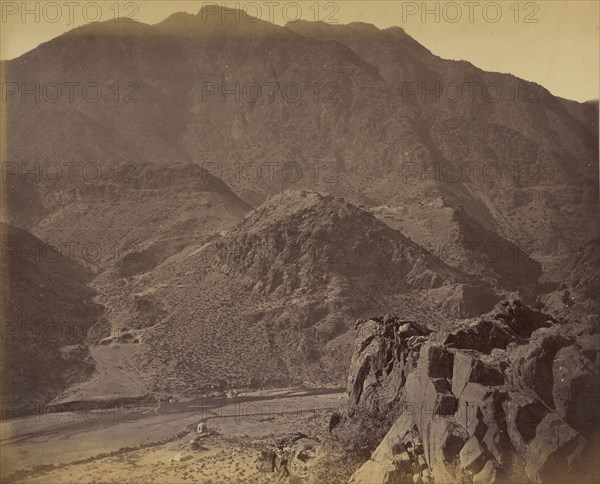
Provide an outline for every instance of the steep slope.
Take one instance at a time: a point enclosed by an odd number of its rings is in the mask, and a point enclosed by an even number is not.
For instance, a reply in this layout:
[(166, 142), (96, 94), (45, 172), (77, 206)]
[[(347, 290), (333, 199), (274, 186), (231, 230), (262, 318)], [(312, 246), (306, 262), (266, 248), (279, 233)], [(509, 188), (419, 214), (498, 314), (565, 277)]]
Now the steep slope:
[(600, 310), (600, 239), (594, 239), (583, 245), (575, 254), (572, 260), (565, 267), (565, 279), (550, 291), (540, 297), (540, 302), (549, 312), (568, 319), (577, 319), (589, 314), (597, 314)]
[(424, 202), (414, 205), (394, 207), (384, 206), (371, 208), (373, 214), (390, 226), (405, 234), (449, 265), (470, 274), (484, 285), (532, 294), (536, 292), (538, 280), (542, 274), (541, 265), (526, 254), (521, 248), (481, 225), (467, 214), (461, 207), (454, 208), (439, 198), (430, 202)]
[(453, 282), (464, 280), (463, 276), (369, 214), (339, 199), (306, 192), (285, 192), (272, 198), (249, 214), (231, 230), (205, 243), (191, 245), (147, 273), (119, 280), (117, 285), (110, 288), (112, 277), (107, 271), (97, 282), (109, 299), (108, 306), (119, 307), (117, 329), (106, 343), (131, 344), (131, 356), (124, 366), (154, 391), (182, 391), (220, 385), (234, 386), (298, 382), (331, 383), (343, 380), (351, 335), (345, 319), (367, 313), (374, 307), (396, 307), (410, 313), (423, 312), (433, 326), (444, 312), (443, 302), (454, 290)]
[[(96, 269), (103, 269), (122, 262), (127, 254), (139, 255), (143, 266), (156, 264), (204, 234), (232, 225), (248, 208), (221, 180), (204, 171), (178, 145), (178, 138), (187, 122), (187, 96), (190, 87), (189, 68), (178, 41), (150, 26), (135, 22), (104, 22), (75, 29), (2, 66), (6, 81), (18, 91), (6, 98), (7, 133), (4, 220), (27, 229), (44, 240), (72, 253), (77, 260)], [(139, 271), (132, 262), (125, 271)]]
[[(595, 104), (582, 106), (556, 98), (542, 87), (505, 74), (487, 73), (467, 63), (439, 59), (397, 27), (383, 30), (364, 24), (341, 26), (302, 22), (280, 27), (226, 10), (205, 16), (202, 9), (197, 15), (179, 13), (154, 26), (137, 23), (99, 23), (73, 30), (4, 65), (8, 82), (94, 82), (103, 89), (101, 102), (86, 102), (76, 91), (77, 102), (69, 102), (65, 91), (60, 102), (22, 103), (15, 94), (8, 101), (10, 162), (95, 161), (104, 167), (128, 162), (197, 163), (224, 181), (253, 206), (285, 188), (302, 188), (342, 196), (357, 204), (400, 206), (441, 198), (452, 208), (460, 207), (477, 223), (513, 243), (541, 263), (550, 277), (558, 281), (565, 260), (582, 244), (597, 234), (597, 220), (592, 216), (597, 204), (597, 133), (593, 125)], [(32, 214), (44, 209), (44, 195), (16, 190), (12, 205), (18, 213), (16, 201), (32, 197), (32, 207), (20, 215), (30, 227)], [(32, 125), (40, 134), (33, 143), (26, 134)], [(115, 103), (115, 82), (120, 96)]]
[(134, 165), (128, 165), (132, 170), (124, 170), (124, 179), (116, 182), (112, 179), (92, 182), (74, 183), (65, 187), (59, 187), (51, 196), (55, 196), (51, 214), (37, 223), (33, 229), (35, 233), (60, 247), (69, 247), (82, 262), (100, 270), (119, 265), (122, 275), (130, 275), (147, 270), (191, 243), (199, 241), (224, 228), (232, 226), (249, 208), (231, 192), (224, 183), (193, 164), (172, 163), (163, 167), (146, 163)]
[[(397, 27), (381, 30), (366, 24), (335, 25), (297, 21), (286, 26), (293, 31), (319, 40), (336, 41), (348, 46), (373, 65), (406, 105), (413, 107), (419, 112), (416, 129), (423, 138), (434, 163), (425, 163), (412, 152), (396, 153), (405, 170), (404, 184), (420, 183), (424, 179), (435, 179), (445, 199), (452, 206), (460, 205), (479, 223), (516, 243), (556, 275), (560, 272), (560, 266), (579, 245), (598, 233), (596, 213), (597, 205), (598, 154), (597, 103), (584, 105), (556, 98), (541, 86), (527, 82), (510, 75), (484, 72), (468, 63), (445, 60), (434, 55)], [(399, 196), (380, 184), (378, 188), (386, 198), (383, 202), (393, 205)]]
[(87, 286), (94, 275), (67, 255), (63, 254), (24, 230), (1, 223), (2, 251), (2, 370), (2, 395), (6, 405), (14, 405), (11, 409), (22, 414), (34, 411), (37, 405), (43, 405), (65, 388), (88, 377), (94, 370), (86, 344), (89, 329), (101, 318), (102, 308), (93, 302), (95, 292)]
[[(224, 241), (216, 243), (216, 251), (223, 263), (233, 272), (241, 274), (257, 282), (255, 288), (269, 294), (313, 293), (322, 290), (323, 284), (330, 287), (337, 294), (344, 295), (344, 291), (358, 293), (385, 288), (390, 292), (401, 291), (410, 288), (438, 288), (445, 279), (452, 279), (451, 272), (439, 261), (398, 232), (394, 231), (365, 212), (340, 199), (306, 192), (285, 192), (273, 197), (252, 212), (228, 234)], [(351, 281), (352, 286), (342, 287), (345, 281)], [(316, 280), (320, 287), (313, 287)]]

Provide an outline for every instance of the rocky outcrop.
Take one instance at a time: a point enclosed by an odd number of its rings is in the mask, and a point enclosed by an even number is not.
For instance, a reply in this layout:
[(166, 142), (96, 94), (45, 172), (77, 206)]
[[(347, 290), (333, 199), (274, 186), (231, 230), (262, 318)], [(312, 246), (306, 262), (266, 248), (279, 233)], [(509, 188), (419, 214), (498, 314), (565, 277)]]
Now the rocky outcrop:
[[(597, 460), (600, 423), (598, 405), (600, 394), (598, 317), (589, 317), (577, 322), (564, 323), (513, 300), (500, 303), (487, 315), (437, 331), (389, 316), (357, 323), (357, 337), (349, 379), (350, 409), (338, 425), (343, 426), (359, 412), (381, 417), (391, 413), (399, 416), (369, 460), (351, 478), (352, 483), (380, 483), (427, 482), (443, 483), (546, 482), (593, 482), (599, 480)], [(423, 466), (404, 455), (408, 440), (422, 444)]]
[(421, 345), (426, 341), (431, 331), (415, 322), (405, 321), (389, 316), (383, 317), (357, 323), (357, 335), (354, 353), (350, 367), (348, 384), (351, 408), (359, 408), (366, 411), (370, 414), (375, 415), (389, 411), (399, 397), (400, 392), (406, 381), (407, 376), (416, 363)]

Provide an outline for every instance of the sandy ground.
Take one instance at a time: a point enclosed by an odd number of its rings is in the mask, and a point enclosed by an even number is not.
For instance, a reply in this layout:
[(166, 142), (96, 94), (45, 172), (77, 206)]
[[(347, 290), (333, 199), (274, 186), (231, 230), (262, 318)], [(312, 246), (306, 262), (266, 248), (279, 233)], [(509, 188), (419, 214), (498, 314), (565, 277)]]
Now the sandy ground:
[(121, 366), (127, 360), (133, 357), (139, 349), (139, 345), (127, 344), (119, 344), (106, 346), (90, 346), (90, 355), (94, 361), (96, 372), (92, 378), (70, 389), (54, 403), (68, 401), (105, 399), (124, 397), (139, 397), (148, 393), (148, 389), (144, 383), (132, 373), (124, 371)]
[[(345, 405), (345, 393), (312, 394), (308, 390), (288, 390), (247, 396), (253, 400), (235, 399), (220, 407), (209, 401), (191, 401), (184, 404), (138, 409), (131, 407), (120, 412), (110, 409), (99, 410), (84, 417), (74, 412), (14, 419), (0, 424), (0, 446), (2, 462), (2, 482), (39, 483), (159, 483), (169, 484), (181, 482), (270, 482), (278, 478), (274, 475), (258, 472), (257, 459), (261, 450), (269, 447), (278, 438), (294, 432), (301, 432), (318, 440), (325, 434), (331, 413)], [(189, 442), (196, 434), (196, 425), (203, 420), (211, 433), (201, 440), (201, 450), (189, 450)], [(184, 458), (179, 462), (171, 461), (178, 455)]]

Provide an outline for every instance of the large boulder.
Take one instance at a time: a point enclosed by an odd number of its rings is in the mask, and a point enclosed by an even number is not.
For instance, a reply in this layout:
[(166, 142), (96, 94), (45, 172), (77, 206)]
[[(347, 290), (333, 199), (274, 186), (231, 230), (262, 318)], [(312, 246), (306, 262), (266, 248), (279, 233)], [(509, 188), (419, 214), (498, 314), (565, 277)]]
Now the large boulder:
[(388, 316), (359, 323), (356, 348), (349, 378), (350, 409), (341, 420), (345, 425), (363, 410), (383, 417), (391, 415), (397, 419), (370, 458), (355, 474), (352, 483), (429, 482), (431, 477), (436, 483), (473, 482), (597, 482), (600, 478), (597, 463), (600, 438), (600, 419), (598, 414), (600, 345), (597, 317), (575, 322), (562, 322), (513, 300), (500, 303), (490, 313), (474, 320), (451, 323), (434, 332), (415, 323)]
[(553, 482), (558, 483), (579, 481), (578, 477), (586, 470), (577, 467), (579, 455), (586, 446), (586, 440), (576, 431), (555, 414), (551, 413), (544, 417), (536, 429), (536, 435), (527, 447), (526, 456), (526, 473), (533, 482)]
[(388, 316), (384, 316), (364, 321), (359, 321), (356, 326), (357, 332), (355, 348), (350, 367), (348, 384), (350, 405), (354, 407), (359, 407), (363, 410), (375, 415), (389, 410), (397, 399), (408, 375), (414, 368), (418, 359), (420, 348), (432, 331), (416, 323)]
[[(557, 414), (576, 430), (588, 438), (593, 438), (593, 431), (599, 426), (600, 410), (600, 379), (598, 373), (597, 358), (590, 357), (590, 352), (581, 351), (581, 346), (572, 346), (564, 347), (557, 353), (552, 366), (553, 382), (552, 394)], [(587, 398), (582, 398), (583, 394)]]
[(385, 437), (372, 454), (370, 459), (359, 468), (352, 476), (349, 482), (353, 484), (370, 484), (374, 482), (386, 484), (393, 484), (407, 482), (412, 482), (412, 476), (430, 472), (424, 464), (423, 446), (416, 436), (418, 435), (415, 422), (410, 413), (404, 413), (393, 425)]

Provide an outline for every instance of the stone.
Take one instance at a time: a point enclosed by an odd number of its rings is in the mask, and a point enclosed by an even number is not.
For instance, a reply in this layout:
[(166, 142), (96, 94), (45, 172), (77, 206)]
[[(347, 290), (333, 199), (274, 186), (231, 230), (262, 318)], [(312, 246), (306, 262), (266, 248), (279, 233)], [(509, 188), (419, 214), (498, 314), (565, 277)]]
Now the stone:
[(178, 453), (170, 459), (170, 462), (175, 462), (177, 463), (186, 461), (192, 459), (192, 456), (190, 455)]
[(473, 478), (473, 484), (494, 484), (498, 482), (498, 472), (492, 460), (488, 460), (483, 467), (481, 471), (476, 474)]
[(406, 380), (407, 375), (414, 370), (416, 363), (412, 354), (418, 351), (428, 335), (431, 331), (416, 323), (388, 316), (375, 318), (357, 323), (355, 350), (350, 365), (348, 376), (349, 400), (351, 405), (362, 409), (374, 415), (387, 411), (399, 398), (400, 392)]
[(530, 479), (536, 482), (569, 482), (569, 475), (573, 472), (568, 462), (574, 459), (586, 442), (577, 432), (554, 413), (550, 413), (542, 419), (536, 430), (536, 436), (526, 448), (526, 463), (525, 470)]
[(574, 346), (569, 346), (561, 348), (555, 358), (552, 368), (553, 381), (552, 394), (557, 414), (582, 435), (588, 439), (592, 439), (600, 424), (598, 407), (600, 400), (600, 379), (592, 361)]
[(369, 460), (355, 474), (353, 481), (374, 484), (385, 482), (434, 482), (441, 483), (468, 482), (473, 484), (503, 482), (598, 482), (597, 466), (599, 422), (596, 408), (592, 408), (599, 398), (599, 382), (590, 377), (597, 374), (600, 361), (598, 320), (560, 322), (547, 315), (526, 307), (516, 300), (499, 305), (490, 313), (472, 321), (449, 323), (436, 332), (418, 331), (409, 323), (396, 324), (397, 319), (390, 317), (366, 323), (355, 370), (364, 373), (350, 376), (350, 383), (360, 382), (358, 399), (353, 386), (349, 387), (350, 405), (339, 426), (349, 426), (348, 421), (361, 421), (361, 412), (376, 409), (375, 428), (385, 428), (387, 417), (399, 415)]
[(480, 441), (487, 451), (499, 464), (503, 464), (506, 459), (505, 454), (506, 449), (510, 450), (510, 439), (505, 435), (505, 430), (501, 429), (497, 423), (490, 423), (483, 437)]
[(483, 362), (473, 352), (456, 351), (454, 355), (454, 363), (452, 379), (452, 392), (458, 399), (466, 385), (471, 382), (481, 384), (487, 386), (496, 386), (504, 384), (504, 377), (499, 370)]
[(484, 449), (475, 437), (471, 437), (461, 450), (459, 456), (461, 468), (476, 473), (480, 471), (485, 463), (486, 457)]
[(488, 354), (495, 348), (506, 348), (508, 344), (514, 342), (517, 337), (512, 332), (498, 321), (492, 321), (483, 319), (467, 327), (458, 328), (451, 331), (446, 331), (442, 339), (444, 345), (449, 348), (474, 350)]
[(403, 470), (405, 473), (409, 473), (412, 469), (412, 463), (409, 455), (406, 451), (401, 453), (394, 456), (393, 461), (399, 469)]
[(467, 428), (467, 433), (468, 431), (469, 436), (474, 436), (481, 441), (484, 437), (488, 429), (488, 425), (481, 420), (476, 418), (470, 422)]
[(509, 382), (521, 393), (531, 396), (535, 400), (540, 400), (546, 407), (551, 409), (555, 407), (552, 389), (554, 384), (553, 367), (553, 362), (556, 355), (562, 347), (568, 345), (568, 340), (560, 334), (560, 328), (557, 326), (552, 328), (543, 328), (534, 332), (528, 344), (516, 347), (509, 353), (510, 363), (510, 370), (507, 374)]
[(548, 411), (545, 406), (529, 397), (515, 393), (510, 393), (506, 409), (506, 418), (508, 426), (510, 438), (515, 448), (522, 452), (535, 436), (537, 427)]
[[(394, 483), (399, 481), (407, 472), (412, 470), (407, 452), (405, 447), (402, 443), (405, 436), (413, 431), (415, 424), (413, 417), (410, 413), (403, 413), (394, 423), (382, 441), (372, 454), (370, 459), (352, 475), (350, 482), (357, 484), (370, 484), (374, 482), (383, 483)], [(406, 464), (406, 457), (408, 457), (408, 468)]]
[(456, 419), (464, 428), (468, 428), (479, 420), (494, 421), (497, 413), (500, 409), (501, 402), (504, 398), (503, 394), (493, 387), (489, 387), (476, 383), (468, 383), (461, 393), (456, 414)]
[(441, 345), (431, 343), (427, 343), (422, 346), (418, 363), (418, 370), (420, 370), (426, 375), (433, 378), (452, 378), (453, 364), (454, 355)]
[(457, 424), (452, 417), (436, 417), (431, 422), (428, 428), (427, 437), (427, 444), (425, 447), (425, 458), (430, 470), (437, 480), (441, 482), (452, 482), (454, 479), (453, 472), (460, 450), (468, 439), (468, 435), (464, 429)]

